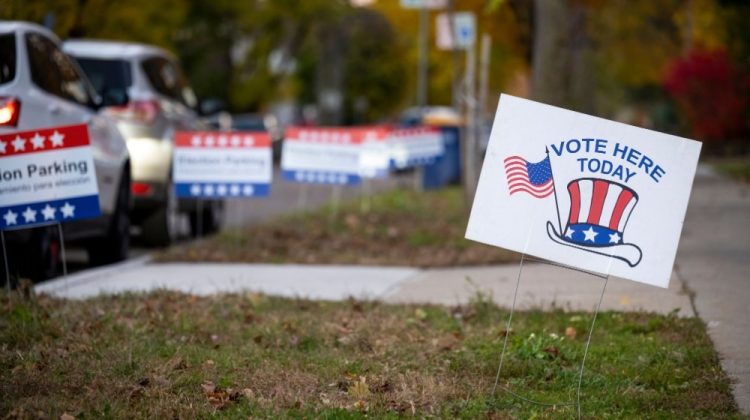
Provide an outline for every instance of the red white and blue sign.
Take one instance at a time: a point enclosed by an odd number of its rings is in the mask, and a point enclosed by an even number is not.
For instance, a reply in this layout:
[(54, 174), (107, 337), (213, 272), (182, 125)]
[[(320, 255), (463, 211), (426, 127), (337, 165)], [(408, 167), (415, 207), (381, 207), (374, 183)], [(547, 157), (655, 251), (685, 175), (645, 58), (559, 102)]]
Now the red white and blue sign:
[(432, 127), (415, 127), (411, 128), (406, 128), (396, 129), (391, 132), (389, 138), (389, 146), (391, 153), (391, 166), (398, 169), (403, 169), (411, 167), (429, 165), (433, 163), (444, 154), (445, 150), (442, 136), (439, 129)]
[(0, 135), (0, 230), (23, 228), (39, 225), (97, 217), (101, 215), (95, 170), (87, 125), (73, 125)]
[(175, 147), (173, 155), (172, 171), (174, 187), (177, 196), (183, 198), (210, 199), (265, 197), (269, 195), (272, 176), (272, 161), (271, 142), (268, 134), (264, 132), (215, 132), (178, 132), (175, 137)]
[(357, 185), (361, 183), (362, 176), (361, 159), (362, 146), (367, 138), (367, 130), (362, 130), (334, 127), (317, 127), (313, 128), (291, 127), (286, 130), (284, 143), (282, 149), (281, 169), (284, 180), (292, 182), (343, 185)]
[(390, 151), (388, 142), (390, 130), (385, 127), (357, 127), (356, 130), (352, 130), (353, 136), (361, 135), (363, 138), (360, 155), (360, 173), (363, 178), (383, 178), (387, 177), (390, 171)]
[(662, 287), (668, 287), (701, 146), (699, 142), (610, 121), (502, 94), (466, 232), (467, 238), (589, 271), (615, 276)]

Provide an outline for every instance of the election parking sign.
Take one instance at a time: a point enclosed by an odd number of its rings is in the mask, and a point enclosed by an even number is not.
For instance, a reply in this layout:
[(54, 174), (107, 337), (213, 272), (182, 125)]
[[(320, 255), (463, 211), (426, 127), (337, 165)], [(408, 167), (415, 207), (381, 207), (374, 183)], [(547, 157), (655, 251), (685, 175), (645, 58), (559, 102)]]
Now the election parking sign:
[(390, 168), (390, 151), (388, 143), (389, 130), (382, 127), (360, 127), (354, 130), (361, 132), (353, 134), (360, 135), (363, 137), (360, 154), (360, 175), (364, 178), (384, 178), (388, 176)]
[(4, 230), (30, 227), (38, 225), (98, 217), (101, 213), (100, 209), (96, 174), (86, 125), (73, 125), (0, 135), (0, 229)]
[(580, 269), (619, 277), (661, 287), (668, 287), (701, 147), (699, 142), (586, 115), (502, 94), (487, 150), (466, 233), (466, 238), (531, 255)]
[(415, 127), (411, 128), (394, 129), (389, 136), (389, 145), (391, 156), (391, 164), (394, 168), (401, 169), (417, 166), (432, 164), (437, 159), (444, 154), (445, 150), (443, 139), (439, 129), (432, 127)]
[(314, 128), (290, 127), (285, 131), (285, 138), (282, 148), (281, 166), (283, 178), (287, 181), (293, 182), (344, 185), (357, 185), (361, 183), (361, 159), (362, 145), (367, 137), (367, 130), (357, 130), (335, 127), (318, 127)]
[(262, 132), (178, 132), (175, 137), (175, 146), (172, 165), (174, 186), (177, 197), (203, 199), (243, 198), (262, 197), (269, 195), (272, 176), (272, 155), (269, 134)]

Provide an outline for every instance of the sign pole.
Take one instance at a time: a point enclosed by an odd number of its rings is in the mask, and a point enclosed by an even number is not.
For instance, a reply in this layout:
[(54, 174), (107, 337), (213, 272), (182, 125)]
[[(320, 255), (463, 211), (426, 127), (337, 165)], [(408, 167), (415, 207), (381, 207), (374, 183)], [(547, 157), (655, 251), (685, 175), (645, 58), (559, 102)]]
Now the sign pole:
[(427, 58), (428, 46), (428, 11), (427, 6), (423, 0), (420, 10), (419, 29), (418, 52), (419, 59), (418, 63), (417, 86), (417, 105), (422, 113), (427, 103), (427, 82), (428, 62)]
[(308, 184), (304, 182), (302, 182), (298, 191), (298, 208), (303, 211), (306, 211), (307, 205), (308, 188)]
[(62, 226), (60, 222), (57, 222), (58, 231), (60, 239), (61, 251), (61, 257), (63, 268), (63, 275), (66, 279), (67, 277), (67, 268), (66, 253), (65, 249), (63, 231)]
[(11, 288), (11, 284), (9, 265), (9, 260), (7, 254), (4, 235), (4, 231), (0, 230), (0, 238), (2, 242), (3, 262), (4, 262), (6, 279), (6, 290), (10, 298)]
[(329, 219), (329, 223), (332, 224), (337, 216), (339, 208), (341, 197), (341, 186), (337, 184), (332, 187), (332, 209), (330, 213)]
[(203, 234), (203, 201), (200, 197), (197, 200), (197, 219), (196, 223), (197, 229), (197, 238), (202, 238)]

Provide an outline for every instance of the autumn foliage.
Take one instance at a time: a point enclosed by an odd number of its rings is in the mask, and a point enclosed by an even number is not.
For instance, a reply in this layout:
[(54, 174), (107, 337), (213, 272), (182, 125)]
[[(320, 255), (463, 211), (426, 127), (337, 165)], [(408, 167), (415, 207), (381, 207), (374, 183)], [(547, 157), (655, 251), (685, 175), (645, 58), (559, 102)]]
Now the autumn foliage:
[(693, 135), (701, 140), (716, 143), (744, 138), (750, 133), (747, 117), (750, 110), (750, 100), (745, 93), (750, 92), (750, 74), (740, 70), (732, 61), (726, 50), (696, 50), (674, 61), (669, 67), (664, 80), (664, 87), (673, 98), (692, 131)]

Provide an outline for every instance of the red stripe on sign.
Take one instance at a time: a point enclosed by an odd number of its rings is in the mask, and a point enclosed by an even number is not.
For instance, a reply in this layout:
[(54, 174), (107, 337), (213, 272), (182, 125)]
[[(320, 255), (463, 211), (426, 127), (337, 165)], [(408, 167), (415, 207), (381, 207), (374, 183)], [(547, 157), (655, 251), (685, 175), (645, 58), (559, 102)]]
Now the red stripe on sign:
[(388, 131), (384, 128), (375, 128), (368, 125), (363, 127), (316, 127), (312, 128), (302, 127), (290, 127), (285, 130), (285, 141), (312, 143), (315, 144), (359, 144), (365, 141), (378, 141), (383, 140), (387, 137)]
[(0, 136), (0, 158), (40, 152), (44, 152), (76, 147), (87, 146), (90, 144), (87, 125), (83, 124), (76, 125), (55, 127), (5, 134)]
[(612, 216), (610, 221), (609, 228), (616, 231), (620, 231), (618, 228), (625, 209), (632, 199), (633, 197), (633, 193), (627, 189), (623, 188), (618, 198), (614, 208)]
[(599, 180), (594, 181), (591, 206), (588, 217), (587, 223), (597, 225), (599, 224), (604, 203), (609, 185), (606, 181)]
[(578, 182), (572, 182), (568, 187), (571, 203), (571, 207), (569, 219), (569, 224), (577, 224), (579, 219), (580, 211), (580, 190)]
[(220, 148), (224, 149), (249, 148), (268, 148), (271, 144), (270, 135), (266, 132), (230, 131), (197, 131), (191, 132), (186, 131), (175, 133), (175, 146), (179, 148)]

